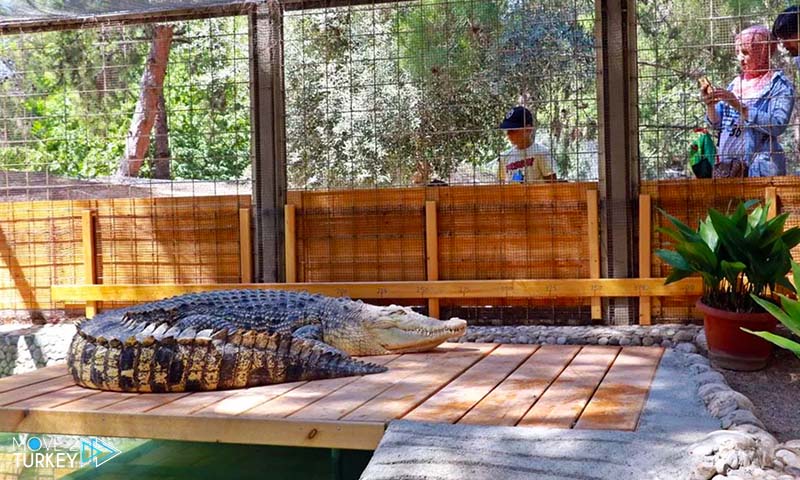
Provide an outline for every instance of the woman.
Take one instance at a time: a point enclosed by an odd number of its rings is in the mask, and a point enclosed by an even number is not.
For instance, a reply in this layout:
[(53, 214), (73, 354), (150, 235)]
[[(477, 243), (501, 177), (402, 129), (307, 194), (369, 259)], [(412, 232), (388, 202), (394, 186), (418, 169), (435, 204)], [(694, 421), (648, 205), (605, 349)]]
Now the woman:
[(786, 160), (778, 140), (779, 135), (786, 129), (792, 112), (794, 100), (794, 88), (792, 83), (782, 71), (770, 69), (770, 60), (775, 49), (768, 28), (760, 25), (747, 28), (736, 36), (735, 43), (737, 57), (742, 73), (732, 81), (726, 90), (709, 86), (701, 87), (701, 95), (706, 107), (707, 120), (713, 128), (720, 131), (717, 162), (714, 168), (713, 177), (786, 175)]

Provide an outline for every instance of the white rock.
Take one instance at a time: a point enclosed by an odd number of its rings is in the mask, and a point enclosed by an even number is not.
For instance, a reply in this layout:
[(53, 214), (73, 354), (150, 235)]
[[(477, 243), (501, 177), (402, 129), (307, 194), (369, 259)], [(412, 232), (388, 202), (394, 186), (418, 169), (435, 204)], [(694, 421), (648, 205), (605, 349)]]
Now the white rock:
[(747, 397), (740, 393), (733, 390), (721, 390), (715, 392), (708, 396), (707, 404), (708, 411), (715, 417), (721, 417), (729, 414), (735, 410), (740, 409), (753, 411), (754, 405)]
[(751, 424), (759, 427), (765, 429), (764, 425), (751, 411), (738, 409), (724, 416), (720, 419), (721, 421), (722, 428), (729, 428), (735, 425)]
[(726, 383), (724, 378), (722, 374), (716, 371), (712, 370), (695, 376), (695, 381), (700, 385), (704, 385), (710, 383)]
[(707, 404), (711, 399), (711, 395), (719, 391), (731, 391), (730, 387), (723, 383), (706, 383), (698, 388), (698, 394)]
[(693, 353), (697, 352), (697, 348), (694, 344), (686, 342), (682, 343), (680, 343), (674, 348), (677, 350), (686, 353)]
[(784, 467), (792, 467), (800, 469), (800, 451), (792, 449), (788, 449), (784, 447), (779, 447), (775, 452), (774, 456), (781, 461)]

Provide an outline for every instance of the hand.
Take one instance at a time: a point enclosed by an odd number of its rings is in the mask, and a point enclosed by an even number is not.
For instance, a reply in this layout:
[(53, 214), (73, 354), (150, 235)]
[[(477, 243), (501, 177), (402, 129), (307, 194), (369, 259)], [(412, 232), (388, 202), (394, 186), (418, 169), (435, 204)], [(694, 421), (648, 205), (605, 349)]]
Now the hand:
[(736, 95), (729, 91), (724, 89), (716, 89), (711, 93), (710, 97), (713, 102), (721, 101), (727, 103), (736, 110), (740, 112), (743, 116), (747, 116), (748, 109), (745, 105), (741, 103), (739, 99)]

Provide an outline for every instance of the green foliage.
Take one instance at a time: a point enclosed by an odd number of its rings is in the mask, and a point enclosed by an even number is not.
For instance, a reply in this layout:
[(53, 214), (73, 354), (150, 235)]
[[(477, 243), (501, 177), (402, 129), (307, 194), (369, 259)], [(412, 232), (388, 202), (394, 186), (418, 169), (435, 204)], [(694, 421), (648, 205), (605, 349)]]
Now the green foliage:
[[(25, 147), (0, 149), (2, 169), (45, 171), (59, 175), (88, 178), (112, 175), (124, 155), (125, 141), (141, 86), (140, 82), (152, 36), (151, 25), (53, 32), (30, 35), (0, 37), (0, 47), (4, 57), (17, 66), (19, 73), (12, 81), (0, 82), (0, 93), (4, 98), (4, 117), (18, 120), (6, 123), (7, 139), (22, 143)], [(172, 173), (175, 178), (208, 179), (238, 179), (250, 172), (250, 115), (247, 28), (245, 16), (176, 24), (176, 32), (169, 60), (164, 92), (167, 106), (172, 158)]]
[(785, 278), (791, 267), (791, 249), (800, 242), (800, 228), (794, 227), (784, 231), (784, 225), (789, 213), (782, 214), (772, 219), (767, 218), (768, 207), (757, 206), (757, 201), (741, 202), (732, 213), (724, 214), (714, 209), (709, 209), (707, 218), (700, 222), (696, 232), (679, 220), (661, 211), (676, 228), (659, 228), (658, 230), (672, 238), (673, 250), (657, 250), (656, 254), (674, 268), (665, 282), (670, 283), (697, 273), (703, 278), (704, 287), (703, 302), (712, 307), (735, 312), (750, 312), (760, 310), (761, 302), (754, 302), (753, 297), (767, 298), (774, 293), (778, 284), (793, 291), (794, 287)]
[[(778, 293), (781, 305), (780, 307), (766, 300), (753, 296), (752, 300), (760, 305), (777, 319), (795, 335), (800, 337), (800, 302)], [(759, 336), (772, 343), (780, 347), (791, 351), (800, 358), (800, 343), (774, 334), (770, 332), (756, 332), (743, 328), (741, 329), (747, 332)], [(800, 266), (796, 262), (792, 261), (792, 269), (794, 281), (794, 285), (800, 285)]]
[[(541, 118), (539, 138), (550, 136), (561, 178), (595, 178), (596, 172), (574, 167), (580, 142), (595, 137), (595, 132), (582, 127), (595, 118), (593, 24), (590, 17), (577, 22), (573, 12), (566, 14), (562, 3), (549, 0), (534, 8), (515, 2), (480, 1), (460, 3), (426, 0), (420, 3), (376, 10), (357, 8), (318, 15), (287, 16), (285, 23), (285, 48), (287, 107), (287, 158), (291, 185), (308, 187), (365, 186), (407, 183), (417, 164), (430, 164), (435, 176), (447, 178), (463, 165), (485, 169), (508, 145), (498, 125), (507, 110), (523, 95)], [(592, 13), (594, 8), (587, 2), (577, 8)]]

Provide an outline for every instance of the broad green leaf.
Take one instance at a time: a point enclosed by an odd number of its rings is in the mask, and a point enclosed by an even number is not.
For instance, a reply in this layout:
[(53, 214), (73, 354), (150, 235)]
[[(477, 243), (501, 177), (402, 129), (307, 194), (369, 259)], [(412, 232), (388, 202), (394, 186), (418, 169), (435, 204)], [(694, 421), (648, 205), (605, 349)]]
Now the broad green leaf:
[(665, 279), (665, 285), (675, 282), (692, 275), (696, 272), (692, 271), (686, 270), (673, 269)]
[(695, 231), (678, 219), (670, 215), (661, 209), (659, 207), (659, 210), (662, 214), (668, 218), (668, 219), (687, 240), (696, 241), (699, 239), (699, 235)]
[(726, 260), (722, 260), (721, 264), (721, 268), (724, 276), (726, 280), (734, 286), (739, 275), (739, 274), (745, 270), (746, 265), (740, 262), (729, 262)]
[(717, 269), (718, 265), (717, 258), (704, 242), (699, 242), (693, 243), (689, 242), (685, 242), (675, 246), (676, 251), (683, 256), (695, 270), (705, 270), (712, 271)]
[(799, 357), (800, 357), (800, 344), (784, 337), (765, 331), (752, 331), (743, 327), (740, 327), (743, 331), (760, 337), (782, 348), (789, 350)]
[(748, 251), (745, 247), (745, 239), (741, 232), (737, 228), (733, 221), (715, 210), (711, 209), (709, 213), (710, 218), (722, 244), (733, 257), (733, 261), (745, 261), (749, 258)]
[(788, 327), (789, 324), (792, 324), (792, 319), (779, 307), (771, 302), (751, 294), (751, 297), (754, 301), (782, 323)]
[(763, 221), (766, 217), (766, 209), (763, 209), (760, 205), (750, 212), (748, 216), (748, 223), (751, 228), (756, 228), (759, 224), (763, 224)]
[(781, 306), (788, 317), (786, 320), (781, 322), (794, 333), (800, 337), (800, 302), (789, 298), (779, 293), (779, 297), (781, 301)]
[(784, 232), (781, 238), (785, 245), (790, 249), (791, 249), (800, 244), (800, 227), (792, 227)]
[(793, 261), (791, 262), (792, 266), (793, 278), (794, 282), (794, 286), (793, 290), (796, 291), (799, 286), (800, 288), (800, 264), (797, 263)]
[(706, 244), (713, 252), (717, 247), (719, 238), (717, 233), (709, 217), (705, 220), (700, 222), (699, 231), (700, 236)]
[(680, 253), (671, 250), (659, 249), (655, 253), (666, 262), (670, 265), (676, 269), (681, 270), (693, 270), (691, 266), (687, 261)]

